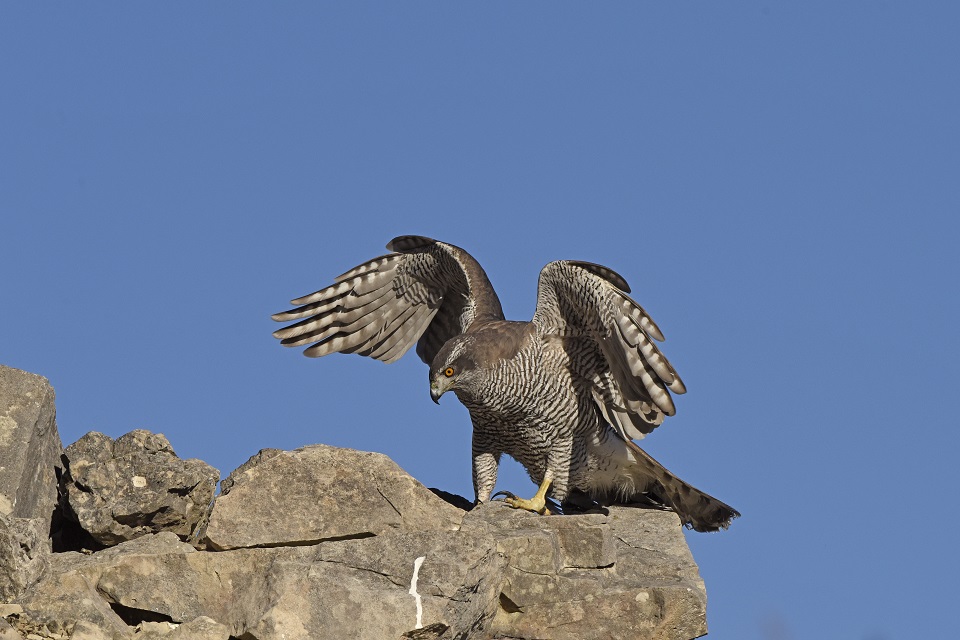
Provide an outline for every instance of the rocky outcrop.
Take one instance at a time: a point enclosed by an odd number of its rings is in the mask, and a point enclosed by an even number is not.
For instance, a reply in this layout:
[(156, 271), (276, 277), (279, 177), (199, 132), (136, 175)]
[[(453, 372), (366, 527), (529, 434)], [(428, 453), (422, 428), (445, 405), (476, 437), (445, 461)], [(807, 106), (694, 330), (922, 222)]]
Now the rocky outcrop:
[(490, 625), (494, 637), (575, 639), (610, 638), (693, 638), (706, 634), (704, 585), (681, 532), (679, 519), (674, 513), (625, 507), (609, 507), (605, 513), (542, 517), (496, 504), (472, 511), (465, 519), (462, 531), (482, 530), (492, 536), (506, 562), (499, 589), (499, 602)]
[(440, 499), (407, 474), (389, 458), (381, 454), (315, 445), (292, 451), (262, 450), (223, 481), (203, 538), (204, 543), (216, 550), (263, 546), (314, 544), (323, 540), (374, 536), (393, 530), (456, 530), (464, 512)]
[[(705, 634), (705, 590), (682, 534), (678, 517), (668, 512), (621, 507), (583, 515), (539, 516), (492, 503), (465, 512), (463, 499), (425, 488), (384, 455), (316, 445), (292, 451), (263, 450), (227, 477), (211, 510), (202, 509), (205, 494), (195, 493), (212, 471), (176, 457), (164, 437), (139, 430), (115, 440), (92, 432), (67, 449), (63, 505), (91, 537), (80, 551), (51, 552), (46, 530), (33, 519), (0, 517), (0, 582), (11, 585), (0, 597), (0, 638), (103, 640), (166, 638), (172, 640), (278, 640), (282, 638), (367, 639), (567, 639), (618, 638), (689, 639)], [(190, 507), (177, 501), (195, 494)]]
[(679, 522), (673, 514), (613, 507), (608, 515), (538, 517), (490, 503), (467, 514), (460, 531), (392, 531), (364, 539), (331, 541), (305, 546), (234, 549), (220, 552), (199, 551), (168, 532), (147, 536), (92, 554), (71, 553), (55, 554), (44, 576), (17, 601), (24, 611), (16, 618), (56, 634), (71, 635), (80, 621), (98, 629), (108, 638), (129, 638), (146, 623), (166, 623), (171, 628), (204, 619), (215, 621), (222, 636), (258, 640), (289, 638), (398, 638), (420, 627), (422, 638), (692, 638), (704, 634), (704, 590), (688, 552), (678, 544)]
[(9, 602), (22, 592), (28, 585), (33, 583), (43, 572), (51, 548), (48, 524), (39, 518), (28, 519), (20, 518), (11, 518), (0, 514), (0, 602)]
[(51, 535), (59, 527), (57, 507), (58, 501), (58, 480), (61, 470), (61, 443), (56, 425), (54, 391), (45, 377), (0, 365), (0, 602), (8, 602), (38, 577), (43, 570), (45, 559), (52, 549)]
[(40, 519), (49, 523), (57, 505), (57, 470), (60, 465), (61, 443), (56, 425), (54, 391), (45, 377), (0, 365), (0, 451), (4, 454), (0, 459), (0, 515), (24, 519)]
[(178, 458), (166, 437), (143, 430), (135, 430), (114, 440), (101, 433), (90, 432), (68, 447), (65, 453), (67, 468), (64, 485), (65, 497), (65, 516), (78, 523), (97, 543), (106, 546), (113, 545), (152, 533), (170, 531), (187, 540), (211, 504), (220, 475), (218, 470), (200, 460)]

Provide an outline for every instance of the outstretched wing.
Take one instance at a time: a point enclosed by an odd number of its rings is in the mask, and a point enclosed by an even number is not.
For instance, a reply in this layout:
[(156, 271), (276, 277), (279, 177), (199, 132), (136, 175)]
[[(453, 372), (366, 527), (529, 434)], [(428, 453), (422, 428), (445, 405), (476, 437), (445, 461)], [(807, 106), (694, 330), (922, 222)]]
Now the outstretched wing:
[(317, 357), (335, 352), (355, 353), (388, 362), (396, 361), (416, 342), (418, 356), (428, 365), (446, 341), (463, 332), (477, 320), (503, 320), (501, 304), (484, 271), (473, 257), (458, 247), (420, 236), (400, 236), (388, 243), (387, 248), (394, 252), (366, 262), (339, 276), (333, 285), (292, 301), (296, 308), (271, 316), (277, 321), (301, 320), (272, 334), (286, 346), (300, 346), (314, 343), (303, 352), (306, 356)]
[(681, 395), (686, 390), (678, 374), (653, 341), (664, 339), (658, 327), (642, 307), (629, 296), (629, 287), (623, 278), (608, 268), (590, 263), (574, 261), (557, 261), (544, 266), (539, 278), (537, 306), (533, 321), (542, 333), (589, 340), (595, 345), (594, 356), (576, 360), (577, 364), (587, 369), (579, 374), (594, 381), (594, 399), (604, 417), (625, 440), (641, 438), (661, 423), (665, 415), (674, 415), (675, 409), (670, 390)]

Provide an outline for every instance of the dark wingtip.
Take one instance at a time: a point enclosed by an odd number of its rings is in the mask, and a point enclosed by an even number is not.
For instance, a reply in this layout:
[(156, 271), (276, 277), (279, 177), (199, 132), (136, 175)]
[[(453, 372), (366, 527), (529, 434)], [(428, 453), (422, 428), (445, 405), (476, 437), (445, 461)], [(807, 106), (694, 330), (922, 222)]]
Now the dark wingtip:
[(630, 293), (631, 291), (629, 286), (624, 278), (610, 268), (594, 263), (579, 261), (566, 261), (567, 263), (584, 269), (608, 281), (621, 290), (626, 293)]
[(415, 250), (427, 246), (436, 242), (436, 240), (424, 236), (410, 235), (403, 235), (395, 238), (386, 244), (386, 248), (391, 251), (400, 252), (405, 252)]

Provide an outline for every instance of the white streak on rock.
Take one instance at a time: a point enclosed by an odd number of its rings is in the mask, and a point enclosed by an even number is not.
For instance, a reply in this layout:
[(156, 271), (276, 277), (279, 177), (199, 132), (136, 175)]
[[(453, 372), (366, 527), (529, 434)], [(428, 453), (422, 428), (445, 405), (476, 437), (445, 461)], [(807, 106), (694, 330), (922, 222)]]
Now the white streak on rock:
[(425, 559), (425, 556), (416, 558), (410, 587), (408, 593), (415, 597), (417, 611), (416, 616), (416, 624), (415, 629), (420, 629), (423, 627), (422, 622), (422, 602), (421, 597), (417, 590), (418, 576), (419, 571)]

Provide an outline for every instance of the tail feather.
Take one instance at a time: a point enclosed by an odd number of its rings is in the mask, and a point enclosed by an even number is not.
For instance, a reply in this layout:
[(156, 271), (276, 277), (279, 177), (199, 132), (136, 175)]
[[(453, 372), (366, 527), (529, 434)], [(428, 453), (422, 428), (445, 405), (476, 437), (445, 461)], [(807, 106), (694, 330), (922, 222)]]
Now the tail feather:
[(627, 445), (637, 461), (633, 469), (634, 483), (633, 496), (622, 496), (628, 500), (632, 498), (642, 499), (657, 498), (677, 513), (684, 525), (700, 532), (710, 532), (728, 528), (733, 520), (741, 515), (738, 511), (721, 501), (699, 490), (672, 474), (651, 456), (634, 443), (628, 441)]

